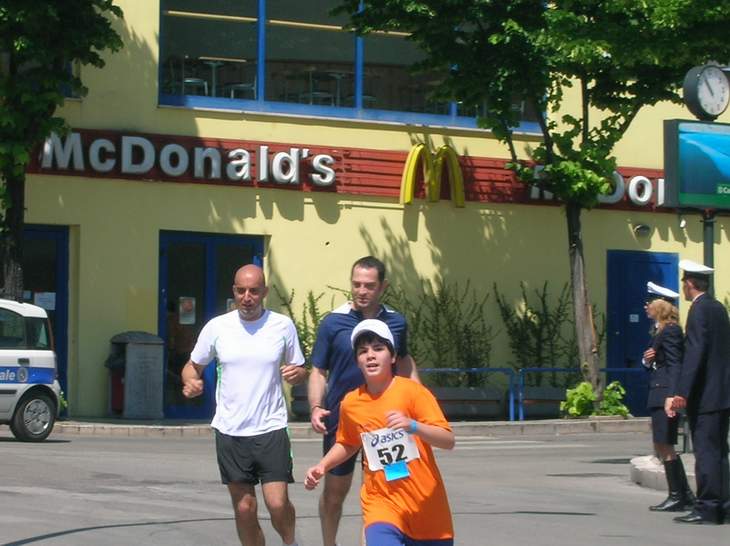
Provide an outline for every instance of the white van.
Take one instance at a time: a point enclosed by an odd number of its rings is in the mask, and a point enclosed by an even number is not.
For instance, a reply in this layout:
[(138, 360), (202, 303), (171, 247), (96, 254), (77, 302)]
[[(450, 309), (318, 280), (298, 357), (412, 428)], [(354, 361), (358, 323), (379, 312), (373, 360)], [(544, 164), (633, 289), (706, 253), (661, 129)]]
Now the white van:
[(46, 312), (42, 307), (0, 298), (0, 424), (8, 424), (15, 437), (22, 441), (44, 441), (52, 430), (60, 409), (60, 386), (56, 378), (56, 360), (50, 326)]

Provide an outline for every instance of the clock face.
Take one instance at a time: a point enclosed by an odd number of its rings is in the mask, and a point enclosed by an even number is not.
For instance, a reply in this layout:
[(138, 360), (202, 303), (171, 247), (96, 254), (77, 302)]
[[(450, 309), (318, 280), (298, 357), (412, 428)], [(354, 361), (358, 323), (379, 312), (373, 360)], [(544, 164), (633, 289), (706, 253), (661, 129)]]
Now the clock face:
[(720, 68), (713, 66), (705, 66), (699, 74), (697, 81), (697, 98), (699, 105), (708, 115), (716, 117), (725, 111), (730, 101), (730, 85), (727, 78)]

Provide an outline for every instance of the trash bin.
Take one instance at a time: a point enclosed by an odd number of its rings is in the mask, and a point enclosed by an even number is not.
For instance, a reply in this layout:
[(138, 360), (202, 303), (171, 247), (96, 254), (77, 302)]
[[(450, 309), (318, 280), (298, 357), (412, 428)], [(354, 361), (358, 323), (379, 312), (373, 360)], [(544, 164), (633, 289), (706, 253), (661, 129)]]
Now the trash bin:
[(163, 356), (163, 341), (160, 337), (146, 332), (130, 331), (118, 334), (111, 338), (111, 352), (105, 363), (110, 370), (110, 409), (112, 413), (121, 414), (124, 418), (143, 419), (158, 419), (163, 418), (164, 365)]

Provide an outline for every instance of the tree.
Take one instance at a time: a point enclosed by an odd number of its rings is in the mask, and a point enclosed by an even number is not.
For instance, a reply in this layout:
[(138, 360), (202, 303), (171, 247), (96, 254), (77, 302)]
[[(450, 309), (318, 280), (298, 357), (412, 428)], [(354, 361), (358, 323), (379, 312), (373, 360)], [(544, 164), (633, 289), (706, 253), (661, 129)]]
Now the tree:
[[(523, 181), (553, 193), (563, 204), (566, 218), (573, 308), (581, 370), (599, 395), (595, 404), (600, 405), (603, 383), (586, 281), (580, 213), (597, 205), (599, 195), (612, 192), (611, 176), (617, 164), (611, 152), (642, 108), (663, 101), (680, 102), (678, 91), (687, 69), (714, 59), (730, 59), (730, 46), (725, 33), (730, 24), (730, 1), (724, 0), (472, 0), (346, 0), (337, 8), (350, 14), (350, 27), (360, 35), (375, 31), (403, 31), (426, 55), (414, 68), (444, 75), (432, 98), (457, 101), (465, 105), (487, 105), (477, 122), (506, 144), (512, 160), (506, 165)], [(519, 151), (514, 131), (519, 124), (519, 113), (512, 107), (516, 99), (525, 100), (535, 111), (546, 114), (539, 119), (541, 142), (526, 153)], [(568, 92), (578, 92), (580, 108), (570, 112), (565, 97)]]
[(67, 94), (81, 96), (87, 92), (72, 69), (76, 62), (102, 68), (105, 63), (101, 56), (104, 50), (118, 51), (122, 45), (121, 39), (112, 27), (112, 19), (123, 17), (121, 9), (113, 4), (113, 0), (0, 0), (0, 162), (0, 195), (2, 214), (0, 241), (0, 256), (2, 260), (2, 296), (19, 300), (23, 291), (22, 253), (22, 232), (25, 204), (25, 171), (33, 150), (52, 132), (63, 132), (67, 129), (64, 119), (54, 115)]

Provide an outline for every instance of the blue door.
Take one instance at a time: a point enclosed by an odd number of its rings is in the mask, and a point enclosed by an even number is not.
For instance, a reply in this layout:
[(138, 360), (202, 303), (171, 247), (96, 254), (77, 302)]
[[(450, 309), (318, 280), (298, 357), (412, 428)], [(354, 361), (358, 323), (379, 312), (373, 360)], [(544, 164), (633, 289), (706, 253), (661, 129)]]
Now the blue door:
[(68, 401), (69, 397), (68, 372), (68, 266), (69, 262), (68, 251), (68, 227), (62, 226), (30, 225), (23, 226), (23, 257), (22, 261), (24, 281), (24, 300), (46, 308), (53, 333), (57, 364), (58, 379)]
[[(607, 260), (608, 265), (607, 278), (607, 368), (629, 368), (643, 370), (641, 362), (643, 352), (649, 346), (651, 324), (644, 311), (644, 304), (646, 297), (646, 283), (650, 281), (678, 292), (678, 258), (676, 254), (638, 251), (608, 251)], [(627, 390), (625, 402), (633, 415), (647, 415), (648, 374), (640, 372), (608, 372), (607, 377), (608, 382), (619, 380)]]
[(160, 236), (159, 321), (158, 328), (159, 334), (165, 341), (165, 416), (169, 418), (200, 419), (211, 419), (215, 410), (216, 366), (212, 363), (206, 367), (204, 374), (205, 387), (203, 396), (189, 400), (182, 396), (180, 373), (189, 356), (201, 329), (208, 320), (231, 309), (233, 276), (236, 270), (243, 265), (253, 263), (263, 266), (263, 238), (251, 236), (221, 235), (184, 232), (162, 231)]

